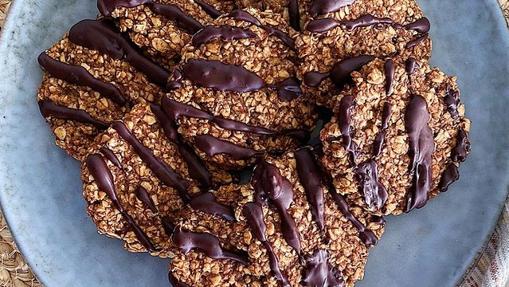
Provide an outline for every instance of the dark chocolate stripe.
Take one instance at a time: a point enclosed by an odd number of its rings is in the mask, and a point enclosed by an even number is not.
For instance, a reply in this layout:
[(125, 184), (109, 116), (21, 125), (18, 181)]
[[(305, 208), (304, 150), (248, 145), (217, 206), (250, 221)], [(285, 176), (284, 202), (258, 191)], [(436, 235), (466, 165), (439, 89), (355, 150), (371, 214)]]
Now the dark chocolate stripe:
[(293, 28), (298, 31), (300, 31), (300, 20), (299, 1), (297, 0), (289, 0), (288, 5), (288, 9), (290, 25)]
[(247, 22), (257, 26), (265, 30), (269, 35), (274, 36), (278, 38), (287, 46), (292, 49), (295, 49), (295, 43), (293, 39), (286, 33), (274, 27), (268, 25), (264, 25), (257, 19), (252, 15), (245, 11), (237, 9), (231, 12), (228, 16), (234, 19)]
[(361, 186), (361, 190), (363, 194), (364, 200), (366, 204), (370, 210), (379, 210), (383, 207), (386, 202), (388, 198), (388, 194), (384, 186), (379, 182), (378, 177), (377, 163), (373, 160), (369, 160), (356, 166), (355, 171), (357, 177), (359, 181)]
[(108, 126), (108, 123), (95, 119), (88, 113), (82, 110), (70, 108), (58, 105), (53, 102), (49, 100), (43, 100), (38, 103), (41, 114), (46, 118), (52, 117), (53, 118), (67, 120), (75, 121), (87, 124), (90, 124), (101, 130), (105, 130)]
[(311, 87), (318, 87), (322, 81), (329, 77), (336, 86), (341, 89), (351, 80), (351, 73), (362, 68), (362, 67), (370, 62), (376, 58), (374, 56), (366, 55), (362, 55), (345, 59), (335, 64), (329, 73), (322, 73), (313, 71), (307, 72), (304, 76), (304, 84)]
[(176, 125), (173, 119), (172, 119), (164, 112), (160, 106), (152, 104), (151, 109), (162, 128), (165, 133), (166, 137), (176, 145), (180, 154), (186, 163), (190, 177), (198, 181), (202, 187), (206, 189), (210, 187), (212, 183), (212, 177), (205, 165), (188, 144), (181, 140), (180, 135), (178, 134)]
[(359, 232), (359, 236), (362, 241), (365, 245), (369, 247), (375, 245), (378, 240), (375, 234), (369, 229), (365, 226), (350, 212), (349, 207), (346, 201), (342, 195), (338, 194), (336, 190), (331, 186), (330, 192), (333, 199), (343, 215), (350, 221)]
[(451, 184), (455, 182), (459, 179), (459, 172), (458, 167), (455, 162), (451, 162), (446, 168), (442, 174), (441, 179), (439, 183), (438, 189), (442, 192), (446, 192)]
[(209, 257), (213, 259), (229, 259), (240, 263), (244, 265), (248, 265), (248, 259), (247, 255), (240, 251), (236, 252), (229, 251), (222, 248), (220, 242), (218, 238), (208, 233), (200, 233), (188, 232), (179, 230), (174, 233), (173, 241), (180, 250), (185, 254), (186, 254), (193, 250), (197, 250), (202, 252)]
[(415, 38), (406, 44), (405, 48), (410, 49), (418, 45), (427, 39), (429, 35), (427, 33)]
[(290, 286), (287, 278), (282, 272), (279, 266), (279, 261), (271, 245), (267, 240), (266, 235), (266, 226), (263, 217), (263, 213), (262, 206), (258, 203), (251, 202), (244, 205), (242, 212), (250, 229), (253, 234), (262, 244), (265, 248), (269, 257), (269, 262), (270, 268), (276, 279), (280, 282), (281, 286)]
[(255, 91), (259, 90), (265, 86), (263, 79), (262, 79), (254, 73), (241, 66), (226, 64), (219, 61), (211, 60), (199, 60), (193, 59), (185, 63), (182, 67), (182, 73), (184, 77), (193, 83), (200, 86), (225, 91), (232, 91), (241, 93)]
[(459, 169), (458, 171), (459, 164), (465, 160), (470, 151), (470, 142), (467, 133), (461, 128), (460, 128), (457, 135), (456, 144), (451, 153), (451, 158), (452, 162), (446, 168), (443, 173), (438, 187), (440, 191), (445, 192), (451, 184), (459, 179)]
[(135, 191), (135, 193), (136, 197), (149, 209), (154, 213), (156, 213), (158, 212), (154, 202), (148, 193), (148, 192), (144, 187), (140, 186), (139, 185)]
[(201, 0), (194, 0), (194, 2), (200, 6), (208, 15), (215, 19), (222, 15), (223, 13), (218, 10), (211, 5)]
[(454, 120), (457, 120), (459, 117), (458, 107), (460, 102), (459, 99), (459, 92), (451, 89), (452, 88), (448, 88), (445, 95), (444, 100), (445, 103), (448, 111)]
[(311, 151), (306, 147), (295, 152), (296, 165), (300, 183), (303, 185), (310, 207), (313, 218), (322, 232), (325, 227), (325, 215), (324, 194), (320, 167), (317, 165), (316, 160)]
[(165, 112), (176, 121), (182, 116), (205, 119), (210, 121), (216, 124), (220, 127), (224, 129), (236, 131), (247, 132), (256, 134), (269, 135), (273, 135), (278, 133), (276, 132), (265, 128), (259, 127), (251, 126), (244, 123), (238, 121), (230, 120), (214, 116), (196, 108), (190, 105), (180, 103), (167, 97), (163, 97), (162, 103), (162, 107)]
[(340, 26), (345, 28), (351, 30), (359, 28), (372, 26), (379, 25), (389, 25), (398, 28), (416, 31), (417, 33), (422, 34), (427, 34), (430, 29), (430, 21), (426, 18), (422, 18), (418, 20), (407, 25), (402, 25), (393, 21), (392, 19), (388, 18), (382, 18), (367, 14), (353, 20), (338, 20), (331, 18), (326, 18), (318, 19), (310, 21), (306, 27), (306, 30), (313, 33), (324, 33), (333, 29)]
[(409, 139), (409, 155), (411, 159), (411, 172), (413, 175), (413, 183), (410, 191), (408, 195), (408, 200), (406, 210), (408, 212), (415, 208), (421, 208), (426, 204), (432, 181), (432, 154), (435, 148), (433, 133), (428, 123), (430, 118), (427, 106), (426, 100), (422, 97), (418, 95), (412, 95), (406, 109), (405, 116), (405, 125)]
[(195, 19), (180, 9), (177, 5), (169, 4), (161, 4), (152, 2), (154, 3), (149, 4), (150, 9), (155, 13), (163, 16), (174, 22), (176, 26), (190, 34), (194, 34), (204, 27), (203, 25)]
[(387, 131), (392, 112), (392, 106), (387, 100), (384, 104), (382, 114), (382, 125), (379, 132), (376, 136), (375, 140), (373, 144), (373, 154), (376, 158), (377, 157), (381, 154), (385, 140), (386, 132)]
[(112, 163), (117, 167), (120, 168), (122, 167), (121, 163), (117, 156), (113, 153), (113, 151), (108, 148), (104, 146), (100, 148), (100, 152)]
[(82, 66), (66, 64), (50, 57), (44, 52), (39, 55), (38, 60), (39, 64), (44, 68), (44, 70), (54, 77), (65, 81), (71, 84), (90, 87), (93, 90), (98, 92), (103, 96), (108, 98), (120, 105), (125, 105), (127, 102), (122, 93), (115, 85), (103, 81), (96, 78), (92, 75), (84, 68)]
[[(392, 107), (387, 98), (385, 103), (384, 103), (382, 115), (382, 124), (373, 144), (373, 154), (375, 158), (380, 155), (382, 151), (383, 145), (385, 141), (386, 132), (387, 130), (392, 112)], [(384, 65), (384, 70), (386, 83), (385, 86), (385, 91), (388, 98), (393, 92), (394, 72), (395, 74), (394, 62), (392, 59), (388, 59)]]
[(93, 154), (88, 156), (86, 162), (88, 170), (96, 182), (99, 189), (107, 194), (115, 208), (118, 209), (121, 214), (131, 228), (142, 245), (149, 251), (155, 251), (156, 249), (144, 231), (136, 224), (134, 220), (123, 208), (117, 196), (113, 176), (102, 156), (98, 154)]
[(98, 51), (115, 59), (124, 60), (141, 72), (145, 74), (153, 82), (161, 86), (165, 86), (170, 75), (166, 70), (154, 63), (137, 51), (130, 42), (125, 39), (120, 33), (114, 30), (114, 26), (105, 20), (84, 20), (73, 26), (69, 32), (69, 40), (74, 43), (81, 46)]
[(266, 197), (275, 208), (276, 208), (280, 218), (281, 229), (283, 237), (288, 244), (300, 255), (301, 253), (301, 249), (300, 234), (295, 222), (288, 210), (293, 202), (293, 185), (284, 177), (283, 177), (277, 167), (262, 160), (257, 166), (252, 177), (251, 182), (257, 197), (259, 200)]
[(205, 153), (209, 156), (212, 157), (216, 155), (225, 154), (231, 157), (235, 160), (246, 160), (258, 155), (259, 153), (252, 149), (243, 147), (237, 145), (214, 137), (209, 135), (199, 135), (194, 138), (196, 148), (197, 148)]
[(461, 162), (465, 161), (465, 160), (469, 153), (471, 148), (467, 133), (461, 128), (458, 132), (456, 141), (456, 145), (452, 151), (451, 157), (453, 161), (458, 163)]
[(338, 123), (341, 133), (341, 138), (346, 151), (348, 152), (351, 163), (355, 165), (357, 154), (357, 147), (355, 143), (352, 138), (353, 131), (351, 123), (351, 116), (352, 110), (355, 105), (353, 96), (345, 96), (339, 101), (338, 112)]
[(226, 220), (232, 222), (236, 220), (233, 209), (230, 207), (222, 204), (218, 202), (216, 198), (211, 192), (206, 192), (196, 197), (191, 200), (190, 205), (193, 209), (201, 211), (210, 214), (221, 217)]
[[(153, 0), (98, 0), (98, 8), (102, 15), (109, 16), (115, 9), (120, 7), (131, 8), (145, 4), (155, 13), (167, 18), (176, 24), (174, 25), (176, 26), (192, 35), (204, 27), (195, 19), (180, 9), (177, 5), (171, 4), (162, 4), (153, 2)], [(207, 12), (207, 11), (202, 5), (202, 9)]]
[(291, 101), (301, 96), (302, 96), (302, 91), (300, 87), (300, 82), (295, 77), (291, 77), (286, 79), (281, 82), (274, 85), (274, 87), (277, 91), (278, 96), (281, 101)]
[(313, 0), (309, 9), (310, 12), (312, 16), (316, 16), (325, 14), (335, 12), (344, 7), (352, 4), (356, 1), (354, 0)]
[(314, 253), (306, 258), (306, 265), (304, 271), (304, 276), (303, 280), (304, 286), (313, 287), (344, 287), (345, 283), (342, 275), (340, 271), (332, 266), (328, 261), (328, 254), (326, 250), (316, 250)]
[(179, 193), (182, 199), (186, 204), (192, 199), (187, 191), (188, 183), (169, 166), (163, 161), (156, 157), (151, 150), (144, 146), (128, 129), (122, 122), (116, 122), (111, 125), (123, 139), (127, 142), (154, 173), (165, 185), (175, 188)]
[(393, 90), (394, 74), (395, 74), (394, 61), (391, 59), (389, 59), (385, 62), (384, 67), (385, 79), (386, 83), (385, 88), (386, 95), (389, 96), (392, 94)]
[(207, 26), (198, 32), (193, 36), (192, 41), (193, 46), (198, 47), (202, 45), (213, 41), (219, 39), (223, 41), (229, 41), (242, 39), (253, 38), (257, 37), (255, 33), (246, 28), (235, 27), (228, 25), (222, 25), (220, 26)]

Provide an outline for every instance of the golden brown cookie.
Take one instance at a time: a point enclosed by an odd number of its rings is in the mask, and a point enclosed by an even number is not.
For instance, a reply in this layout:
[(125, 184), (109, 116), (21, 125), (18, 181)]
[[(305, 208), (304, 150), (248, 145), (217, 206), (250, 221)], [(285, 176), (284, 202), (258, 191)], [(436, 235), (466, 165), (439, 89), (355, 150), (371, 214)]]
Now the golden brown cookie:
[(352, 73), (353, 84), (340, 93), (335, 99), (334, 117), (321, 132), (324, 155), (322, 161), (326, 169), (332, 176), (335, 188), (349, 200), (369, 211), (381, 215), (402, 213), (423, 207), (428, 199), (436, 196), (447, 189), (450, 184), (458, 179), (458, 166), (467, 156), (470, 150), (468, 135), (471, 122), (465, 117), (464, 107), (459, 98), (460, 93), (455, 78), (446, 75), (436, 68), (432, 68), (424, 61), (396, 59), (377, 59), (366, 65), (358, 72)]

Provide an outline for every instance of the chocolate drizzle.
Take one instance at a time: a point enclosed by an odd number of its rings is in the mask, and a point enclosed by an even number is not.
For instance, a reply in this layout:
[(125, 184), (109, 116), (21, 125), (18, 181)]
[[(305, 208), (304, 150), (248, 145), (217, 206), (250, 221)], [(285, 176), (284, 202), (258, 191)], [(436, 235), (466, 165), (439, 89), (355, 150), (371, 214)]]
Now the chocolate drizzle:
[(432, 172), (431, 168), (432, 160), (432, 154), (435, 148), (433, 133), (428, 124), (430, 117), (427, 107), (426, 99), (418, 95), (412, 95), (405, 113), (405, 125), (409, 138), (409, 155), (411, 159), (411, 172), (413, 175), (413, 184), (410, 192), (408, 196), (408, 200), (406, 210), (408, 212), (415, 208), (421, 208), (426, 204), (432, 181)]
[(287, 46), (292, 49), (295, 49), (295, 43), (293, 39), (286, 33), (274, 27), (268, 25), (264, 25), (257, 19), (252, 15), (245, 11), (238, 9), (231, 12), (228, 16), (234, 19), (247, 22), (257, 26), (265, 30), (269, 35), (274, 36), (278, 38)]
[(188, 183), (169, 166), (163, 161), (155, 156), (152, 151), (143, 145), (128, 129), (122, 122), (116, 122), (112, 124), (112, 128), (116, 130), (120, 137), (121, 137), (128, 143), (159, 179), (166, 185), (174, 188), (179, 192), (180, 196), (185, 203), (189, 202), (191, 198), (187, 191)]
[(249, 148), (242, 147), (232, 143), (214, 137), (210, 135), (200, 135), (195, 137), (195, 146), (200, 150), (204, 152), (211, 157), (222, 154), (227, 154), (235, 160), (246, 160), (258, 155), (259, 153)]
[[(456, 144), (451, 153), (451, 158), (452, 162), (447, 166), (442, 175), (438, 187), (441, 192), (446, 192), (450, 185), (459, 179), (459, 164), (465, 160), (470, 150), (470, 144), (467, 133), (463, 128), (460, 123), (456, 123), (460, 126), (457, 135)], [(456, 122), (458, 122), (460, 118), (458, 107), (460, 105), (459, 92), (448, 87), (444, 99), (448, 112)]]
[(382, 124), (381, 129), (377, 135), (373, 144), (373, 153), (375, 157), (377, 157), (381, 154), (383, 147), (385, 141), (386, 131), (388, 128), (389, 123), (391, 116), (392, 110), (392, 106), (389, 102), (385, 102), (383, 109), (382, 116)]
[(173, 119), (170, 118), (158, 105), (152, 104), (151, 109), (160, 125), (161, 125), (165, 133), (166, 137), (176, 145), (180, 154), (186, 163), (190, 177), (198, 181), (204, 189), (208, 189), (212, 183), (212, 177), (208, 170), (200, 158), (196, 155), (191, 147), (181, 139), (179, 134), (178, 134), (176, 125)]
[(304, 276), (303, 281), (304, 286), (315, 287), (341, 287), (345, 286), (344, 280), (340, 271), (332, 266), (328, 261), (328, 254), (326, 250), (316, 250), (314, 253), (306, 258), (306, 264)]
[(108, 123), (95, 119), (88, 113), (82, 110), (70, 108), (58, 105), (53, 102), (49, 100), (43, 100), (38, 103), (41, 114), (46, 118), (52, 117), (57, 119), (70, 120), (92, 125), (101, 130), (105, 130), (108, 126)]
[(108, 148), (103, 146), (103, 147), (100, 148), (100, 152), (112, 163), (117, 167), (119, 168), (123, 168), (122, 167), (121, 163), (115, 154)]
[(451, 162), (446, 168), (442, 174), (440, 182), (438, 187), (441, 192), (446, 192), (451, 184), (455, 182), (459, 179), (459, 172), (458, 167), (455, 162)]
[(275, 85), (279, 99), (282, 101), (291, 101), (301, 96), (302, 95), (302, 91), (300, 87), (300, 82), (294, 77), (290, 77)]
[(221, 217), (226, 220), (231, 222), (235, 221), (235, 216), (233, 211), (231, 207), (218, 203), (215, 196), (211, 192), (206, 192), (196, 197), (191, 200), (190, 205), (193, 209), (201, 211), (210, 214)]
[(205, 119), (215, 124), (224, 129), (235, 131), (247, 132), (256, 134), (269, 135), (274, 135), (278, 133), (276, 132), (265, 128), (259, 127), (251, 126), (244, 123), (238, 121), (230, 120), (214, 116), (196, 108), (190, 105), (187, 105), (168, 98), (169, 97), (163, 97), (162, 104), (163, 109), (175, 122), (182, 116)]
[[(381, 154), (384, 142), (385, 142), (386, 131), (387, 131), (392, 112), (392, 106), (387, 99), (383, 106), (382, 119), (382, 125), (377, 135), (373, 144), (373, 151), (374, 157), (378, 157)], [(386, 94), (388, 97), (392, 94), (393, 90), (394, 73), (395, 73), (394, 67), (394, 63), (392, 59), (388, 59), (384, 65), (384, 69), (386, 82), (385, 89)]]
[(87, 167), (90, 173), (96, 182), (97, 185), (100, 190), (106, 193), (112, 202), (113, 206), (118, 210), (131, 228), (139, 241), (145, 248), (151, 252), (156, 250), (156, 249), (144, 231), (137, 225), (132, 217), (125, 211), (118, 198), (117, 195), (113, 176), (102, 156), (98, 154), (89, 155), (86, 160)]
[(353, 20), (338, 20), (331, 18), (325, 18), (313, 20), (309, 22), (306, 28), (309, 32), (316, 33), (324, 33), (333, 29), (340, 26), (345, 28), (351, 30), (359, 28), (372, 26), (379, 25), (389, 25), (395, 28), (398, 28), (416, 31), (419, 34), (427, 34), (430, 29), (430, 21), (426, 18), (422, 18), (418, 20), (407, 25), (402, 25), (395, 22), (389, 18), (382, 18), (367, 14)]
[(310, 205), (310, 209), (314, 219), (321, 231), (325, 230), (325, 219), (324, 192), (322, 188), (321, 168), (318, 166), (312, 153), (308, 148), (304, 148), (295, 152), (296, 166), (300, 182), (303, 186), (306, 193), (306, 196)]
[(354, 0), (313, 0), (309, 9), (310, 12), (312, 16), (316, 16), (325, 14), (335, 12), (344, 7), (352, 4), (356, 1)]
[(149, 6), (151, 10), (155, 13), (163, 16), (169, 19), (174, 22), (175, 26), (176, 26), (190, 34), (194, 34), (203, 28), (203, 25), (195, 19), (180, 9), (177, 5), (171, 4), (166, 4), (150, 3)]
[(376, 57), (368, 55), (362, 55), (345, 59), (335, 64), (331, 71), (329, 73), (311, 72), (307, 72), (304, 76), (304, 83), (311, 87), (318, 87), (322, 81), (329, 77), (336, 86), (341, 89), (351, 80), (351, 76), (350, 76), (352, 72), (358, 70), (371, 61)]
[(454, 120), (456, 120), (459, 118), (458, 107), (460, 102), (459, 101), (459, 92), (451, 89), (449, 87), (446, 92), (444, 99), (448, 111)]
[(353, 132), (351, 122), (351, 114), (354, 107), (354, 96), (345, 96), (339, 101), (338, 114), (338, 122), (341, 133), (342, 143), (349, 155), (349, 158), (353, 165), (355, 165), (357, 154), (357, 147), (355, 143), (352, 138)]
[(144, 187), (140, 186), (139, 185), (135, 191), (135, 193), (136, 197), (149, 209), (154, 213), (156, 213), (158, 212), (154, 202), (148, 193), (148, 192)]
[(73, 43), (91, 49), (96, 50), (113, 58), (119, 60), (124, 60), (141, 72), (148, 76), (149, 79), (160, 86), (165, 86), (169, 76), (168, 72), (151, 61), (135, 49), (132, 44), (113, 28), (111, 24), (105, 20), (84, 20), (73, 26), (69, 32), (69, 40)]
[(241, 93), (259, 90), (265, 86), (263, 79), (262, 79), (254, 73), (241, 66), (226, 64), (219, 61), (211, 60), (199, 60), (193, 59), (185, 63), (182, 67), (182, 75), (191, 82), (199, 86), (225, 91), (232, 91)]
[(333, 199), (343, 215), (350, 221), (359, 232), (359, 236), (362, 241), (366, 246), (370, 247), (376, 244), (378, 240), (375, 234), (369, 229), (365, 226), (350, 212), (349, 207), (345, 199), (332, 187), (329, 189)]
[(218, 238), (208, 233), (200, 233), (188, 232), (180, 230), (174, 232), (173, 241), (179, 249), (180, 248), (183, 253), (186, 254), (195, 249), (200, 251), (209, 257), (215, 259), (229, 259), (240, 263), (244, 265), (248, 265), (248, 260), (247, 255), (242, 252), (233, 252), (226, 250), (222, 248)]
[(279, 265), (279, 261), (272, 247), (268, 241), (266, 235), (266, 226), (263, 217), (263, 212), (262, 207), (260, 203), (251, 202), (244, 205), (242, 212), (245, 218), (247, 223), (256, 239), (260, 241), (265, 248), (269, 257), (269, 262), (270, 268), (272, 272), (281, 285), (285, 287), (289, 287), (290, 285), (286, 276), (282, 272)]
[(224, 13), (222, 13), (211, 5), (201, 0), (194, 0), (194, 2), (200, 6), (208, 15), (215, 19), (222, 15)]
[(426, 33), (410, 41), (406, 44), (405, 48), (409, 49), (413, 48), (421, 43), (427, 39), (429, 35)]
[(223, 25), (219, 26), (207, 26), (198, 32), (193, 36), (192, 41), (193, 46), (198, 47), (202, 45), (213, 41), (219, 39), (223, 41), (227, 41), (236, 40), (242, 39), (253, 38), (257, 37), (255, 33), (247, 29), (232, 26), (228, 25)]
[(355, 172), (359, 180), (363, 194), (364, 200), (366, 204), (370, 210), (380, 210), (384, 205), (388, 198), (388, 194), (384, 186), (379, 182), (378, 178), (377, 163), (373, 160), (369, 160), (362, 163), (357, 166)]
[(257, 201), (262, 204), (268, 200), (276, 208), (280, 218), (281, 229), (283, 237), (290, 246), (300, 255), (301, 251), (300, 234), (295, 222), (291, 215), (287, 212), (293, 202), (293, 186), (286, 178), (282, 176), (277, 167), (262, 160), (257, 166), (252, 177), (251, 182), (256, 194)]
[(384, 70), (386, 83), (385, 88), (386, 95), (389, 96), (392, 94), (393, 88), (394, 75), (395, 73), (394, 62), (392, 59), (388, 59), (385, 63), (384, 66)]
[(71, 84), (90, 87), (91, 89), (100, 93), (101, 95), (110, 99), (114, 102), (120, 105), (125, 105), (127, 102), (122, 93), (115, 85), (105, 82), (94, 77), (84, 68), (78, 65), (72, 65), (61, 62), (50, 57), (44, 52), (39, 55), (38, 60), (39, 64), (44, 68), (44, 70), (54, 77), (65, 81)]
[[(203, 26), (196, 20), (180, 9), (177, 5), (171, 4), (161, 4), (153, 2), (153, 0), (98, 0), (98, 8), (102, 15), (106, 16), (110, 16), (115, 9), (120, 7), (131, 8), (145, 4), (155, 13), (167, 18), (174, 22), (176, 26), (190, 34), (193, 34), (200, 30)], [(205, 9), (200, 5), (207, 13), (210, 12)]]
[(293, 28), (298, 31), (300, 31), (300, 16), (299, 5), (298, 0), (289, 0), (288, 5), (288, 9), (290, 25)]

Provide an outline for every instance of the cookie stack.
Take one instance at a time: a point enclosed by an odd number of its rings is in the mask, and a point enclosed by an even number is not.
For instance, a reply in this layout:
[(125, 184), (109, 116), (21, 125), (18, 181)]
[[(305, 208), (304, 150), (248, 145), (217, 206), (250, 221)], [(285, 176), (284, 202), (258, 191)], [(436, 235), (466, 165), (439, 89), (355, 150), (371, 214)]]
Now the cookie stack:
[(189, 0), (98, 0), (99, 19), (82, 21), (73, 26), (63, 39), (38, 57), (45, 74), (37, 98), (41, 112), (55, 134), (56, 144), (82, 163), (83, 194), (88, 206), (87, 211), (101, 233), (122, 240), (127, 250), (171, 259), (169, 277), (172, 286), (352, 286), (363, 277), (368, 251), (383, 236), (384, 216), (402, 214), (424, 206), (429, 199), (445, 191), (459, 177), (458, 168), (470, 151), (468, 137), (470, 122), (465, 118), (456, 79), (427, 64), (431, 54), (430, 24), (414, 1), (332, 0), (243, 1)]

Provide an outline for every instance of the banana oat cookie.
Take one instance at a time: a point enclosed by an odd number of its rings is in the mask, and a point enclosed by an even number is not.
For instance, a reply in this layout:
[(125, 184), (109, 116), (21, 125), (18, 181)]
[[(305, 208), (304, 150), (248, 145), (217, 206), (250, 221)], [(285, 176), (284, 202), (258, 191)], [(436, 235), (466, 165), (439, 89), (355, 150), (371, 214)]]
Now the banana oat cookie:
[(73, 157), (81, 160), (86, 156), (88, 147), (98, 133), (106, 129), (111, 122), (122, 118), (132, 105), (142, 102), (158, 102), (163, 94), (160, 87), (165, 85), (169, 75), (167, 71), (146, 58), (107, 21), (83, 20), (72, 27), (68, 34), (50, 49), (40, 55), (38, 59), (41, 66), (45, 72), (41, 86), (38, 91), (37, 98), (42, 115), (47, 119), (56, 137), (56, 143)]
[(215, 18), (233, 10), (233, 0), (151, 0), (97, 0), (99, 10), (103, 16), (114, 18), (122, 32), (127, 32), (133, 42), (168, 69), (178, 62), (181, 49), (189, 42), (192, 36)]
[(215, 163), (226, 169), (237, 169), (252, 164), (259, 155), (268, 152), (283, 152), (298, 142), (294, 138), (303, 138), (307, 132), (311, 130), (315, 123), (314, 107), (301, 92), (299, 83), (296, 78), (295, 51), (292, 37), (293, 33), (284, 23), (282, 17), (271, 12), (259, 12), (251, 8), (250, 10), (236, 10), (228, 15), (222, 16), (193, 36), (190, 44), (183, 49), (181, 63), (174, 72), (168, 86), (171, 90), (163, 100), (163, 108), (174, 117), (184, 138), (194, 146), (197, 153), (208, 162)]
[[(232, 177), (227, 173), (210, 167), (203, 163), (180, 138), (176, 131), (175, 125), (158, 105), (139, 104), (120, 121), (114, 122), (110, 128), (98, 136), (90, 148), (89, 153), (82, 166), (83, 193), (88, 205), (87, 211), (97, 226), (100, 233), (123, 240), (127, 250), (134, 252), (148, 251), (152, 254), (163, 257), (172, 256), (176, 250), (169, 239), (179, 213), (188, 206), (201, 210), (210, 210), (214, 208), (224, 208), (207, 192), (221, 184), (228, 184)], [(226, 186), (221, 189), (225, 192), (231, 188)], [(225, 196), (234, 196), (233, 192)]]
[(303, 284), (307, 286), (316, 286), (328, 281), (332, 286), (353, 286), (355, 282), (363, 277), (364, 268), (370, 247), (375, 244), (383, 232), (384, 221), (379, 217), (370, 215), (360, 208), (348, 204), (330, 185), (312, 151), (308, 147), (274, 158), (265, 158), (257, 164), (250, 185), (240, 187), (241, 196), (234, 205), (236, 221), (229, 224), (222, 218), (211, 219), (195, 214), (195, 219), (183, 221), (179, 226), (182, 230), (197, 230), (197, 225), (202, 225), (204, 234), (220, 234), (219, 239), (227, 250), (238, 250), (245, 253), (243, 259), (220, 256), (228, 253), (219, 249), (208, 248), (198, 233), (183, 232), (174, 235), (173, 240), (178, 243), (183, 253), (174, 258), (170, 267), (170, 279), (175, 286), (297, 286)]
[(447, 189), (450, 184), (458, 179), (458, 166), (468, 155), (470, 148), (468, 137), (471, 122), (464, 116), (464, 107), (459, 98), (460, 93), (455, 78), (446, 75), (436, 68), (431, 68), (426, 61), (406, 60), (397, 59), (377, 59), (361, 68), (359, 72), (352, 72), (353, 84), (340, 93), (335, 99), (336, 104), (332, 121), (326, 125), (321, 134), (324, 155), (322, 161), (326, 169), (332, 176), (335, 188), (350, 201), (377, 215), (399, 214), (423, 207), (428, 199), (436, 196)]

